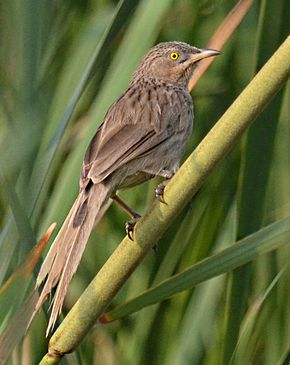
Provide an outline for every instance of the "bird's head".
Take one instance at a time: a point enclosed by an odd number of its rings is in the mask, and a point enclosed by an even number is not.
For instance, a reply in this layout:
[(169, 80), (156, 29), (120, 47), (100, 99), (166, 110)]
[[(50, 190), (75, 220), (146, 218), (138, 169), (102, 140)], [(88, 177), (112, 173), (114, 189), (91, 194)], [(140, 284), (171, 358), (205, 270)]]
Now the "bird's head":
[(196, 66), (202, 59), (218, 55), (221, 52), (211, 49), (200, 49), (189, 45), (183, 42), (175, 42), (167, 42), (161, 43), (150, 49), (148, 53), (144, 57), (133, 76), (133, 81), (146, 77), (170, 83), (178, 84), (183, 86), (187, 85), (192, 74)]

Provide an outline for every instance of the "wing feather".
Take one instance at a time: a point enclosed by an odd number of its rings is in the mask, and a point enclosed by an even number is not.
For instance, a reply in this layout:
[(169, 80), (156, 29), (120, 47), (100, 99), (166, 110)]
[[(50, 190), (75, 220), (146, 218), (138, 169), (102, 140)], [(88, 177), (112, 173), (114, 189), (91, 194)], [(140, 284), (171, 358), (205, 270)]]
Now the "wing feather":
[(127, 162), (146, 154), (147, 151), (151, 151), (154, 147), (174, 133), (174, 128), (169, 128), (179, 119), (181, 111), (180, 101), (174, 105), (174, 98), (170, 92), (168, 95), (164, 92), (162, 101), (159, 94), (157, 98), (158, 91), (149, 87), (146, 89), (142, 89), (133, 91), (129, 88), (112, 106), (105, 117), (104, 121), (97, 131), (87, 151), (83, 166), (82, 177), (84, 181), (90, 179), (97, 183), (102, 181), (118, 168)]

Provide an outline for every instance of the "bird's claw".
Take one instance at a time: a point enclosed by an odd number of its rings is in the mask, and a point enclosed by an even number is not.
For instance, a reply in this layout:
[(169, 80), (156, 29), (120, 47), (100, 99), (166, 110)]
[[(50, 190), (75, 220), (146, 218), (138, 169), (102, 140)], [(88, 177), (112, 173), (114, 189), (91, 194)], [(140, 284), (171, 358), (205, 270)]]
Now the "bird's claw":
[(125, 227), (126, 232), (128, 237), (132, 242), (133, 240), (133, 236), (134, 228), (136, 224), (141, 217), (141, 216), (136, 214), (136, 216), (130, 221), (126, 222)]
[(133, 241), (133, 237), (132, 236), (134, 229), (134, 227), (136, 223), (132, 221), (128, 221), (127, 223), (126, 221), (125, 228), (126, 232), (129, 239)]
[(164, 190), (166, 185), (163, 183), (162, 183), (158, 185), (155, 190), (155, 195), (159, 202), (164, 203), (162, 204), (166, 204), (166, 203), (164, 199)]

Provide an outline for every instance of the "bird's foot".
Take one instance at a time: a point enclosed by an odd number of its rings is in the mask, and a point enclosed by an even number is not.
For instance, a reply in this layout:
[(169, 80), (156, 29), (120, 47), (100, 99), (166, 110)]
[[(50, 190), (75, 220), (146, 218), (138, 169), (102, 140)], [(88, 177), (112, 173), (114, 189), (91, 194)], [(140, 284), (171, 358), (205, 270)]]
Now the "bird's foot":
[(155, 191), (155, 195), (159, 202), (163, 203), (164, 204), (168, 204), (165, 202), (164, 195), (164, 190), (166, 186), (169, 181), (170, 180), (166, 180), (164, 181), (156, 187)]
[(133, 241), (133, 236), (134, 228), (136, 224), (141, 217), (138, 213), (134, 213), (134, 216), (132, 220), (127, 222), (126, 221), (125, 228), (126, 232), (129, 239)]
[(134, 227), (139, 219), (141, 218), (141, 215), (140, 215), (132, 209), (120, 198), (115, 194), (110, 198), (112, 199), (125, 211), (133, 218), (130, 222), (129, 220), (125, 225), (125, 229), (127, 234), (128, 238), (133, 241), (133, 235)]

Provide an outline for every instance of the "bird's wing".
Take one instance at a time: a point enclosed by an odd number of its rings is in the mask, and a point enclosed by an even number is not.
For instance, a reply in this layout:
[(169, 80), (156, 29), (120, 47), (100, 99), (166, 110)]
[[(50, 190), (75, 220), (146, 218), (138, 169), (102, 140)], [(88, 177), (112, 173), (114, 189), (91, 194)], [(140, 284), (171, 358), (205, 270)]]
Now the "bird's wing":
[(182, 107), (182, 103), (180, 99), (170, 91), (161, 93), (157, 97), (158, 91), (151, 88), (147, 88), (130, 94), (130, 89), (115, 102), (109, 110), (102, 124), (99, 128), (91, 142), (86, 154), (83, 165), (82, 176), (83, 183), (90, 178), (95, 183), (100, 182), (125, 163), (136, 158), (140, 157), (170, 137), (174, 132), (173, 126), (179, 118)]

